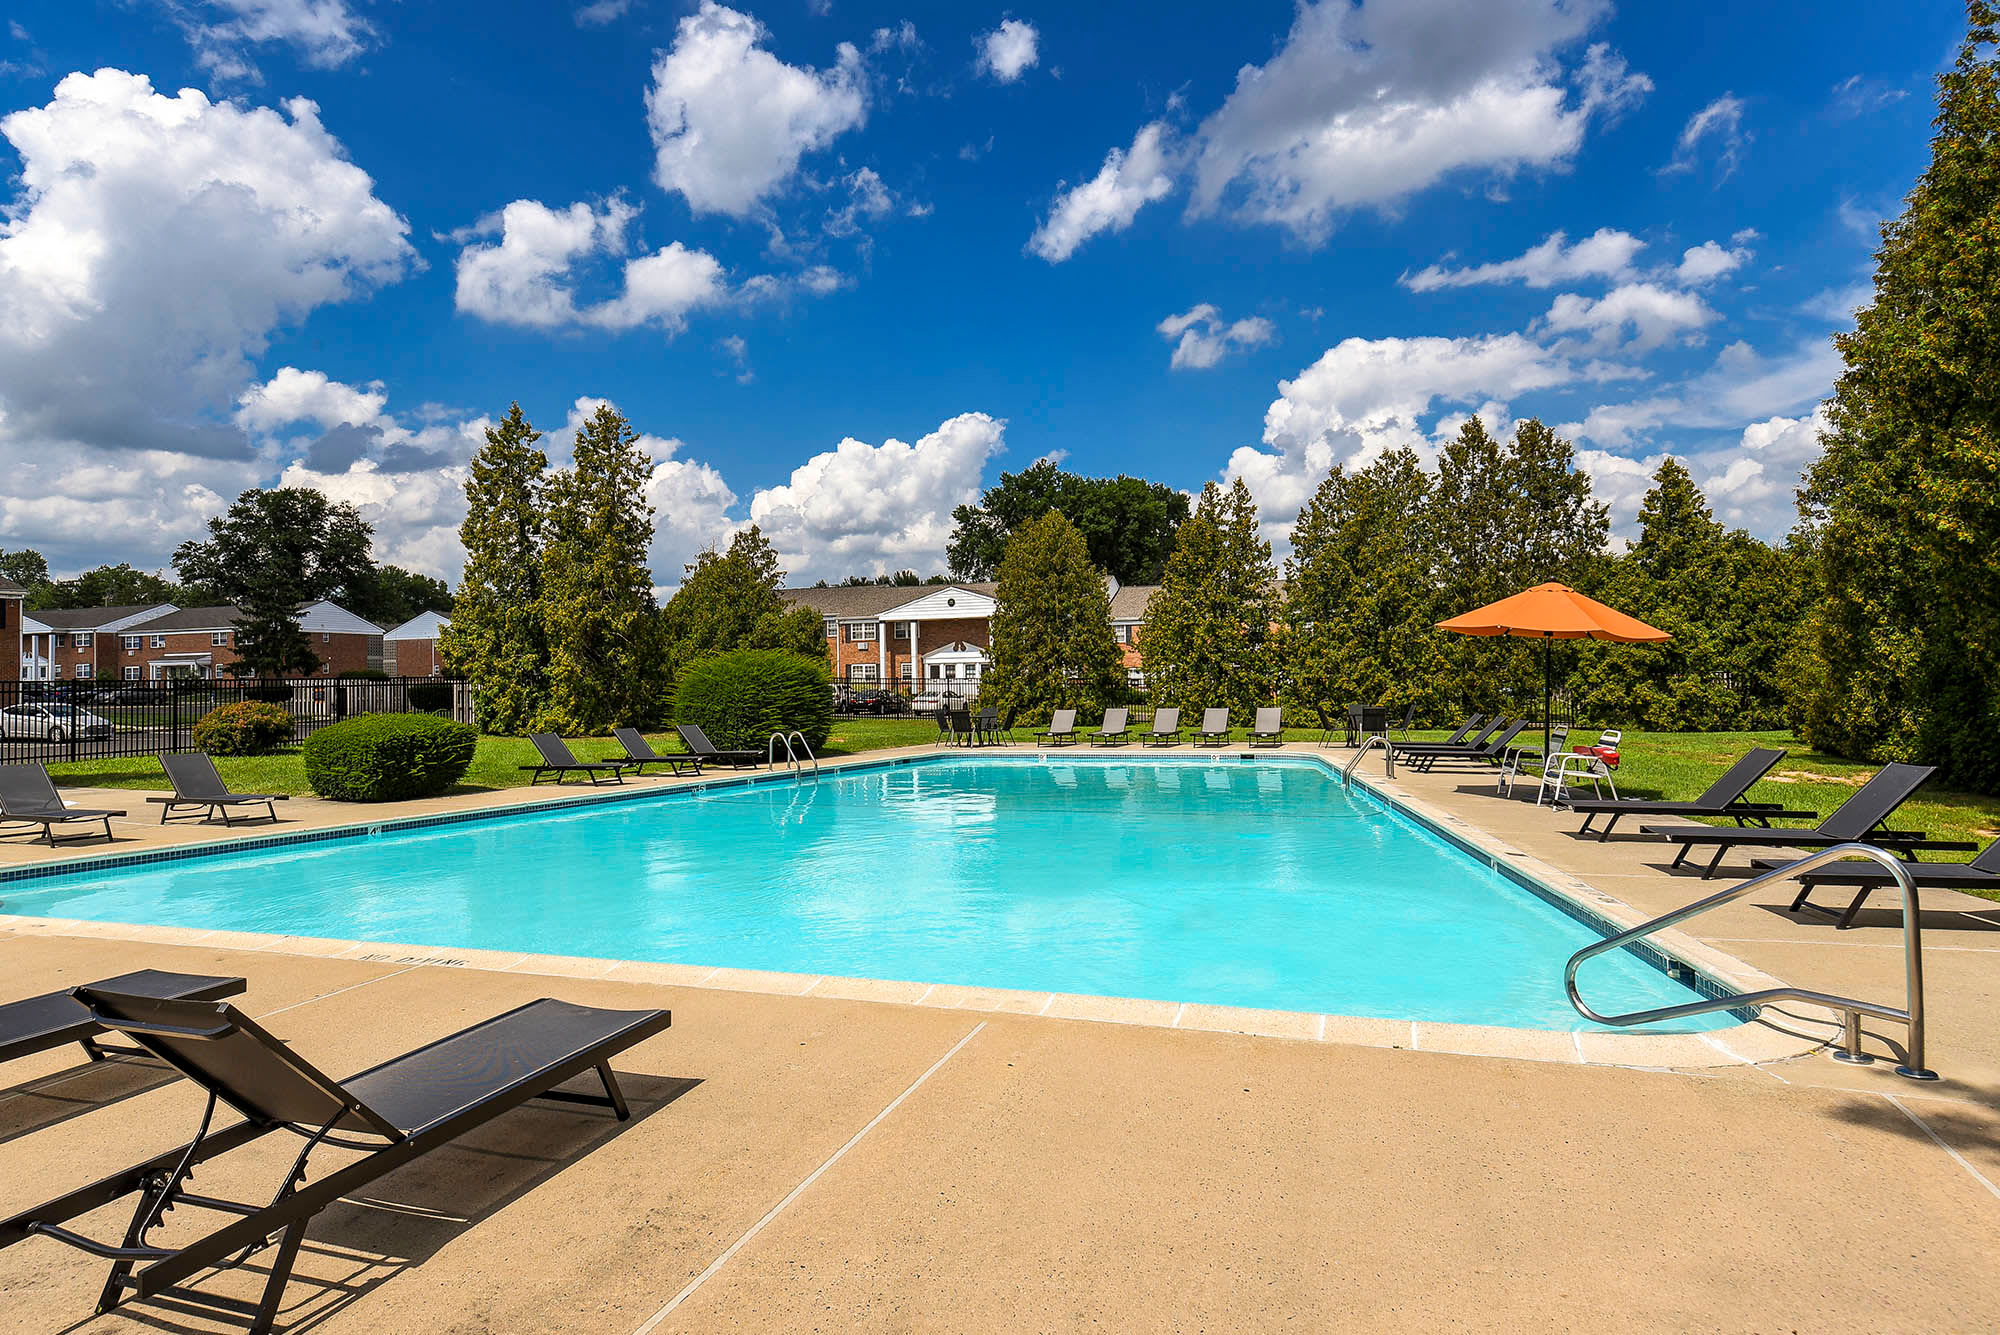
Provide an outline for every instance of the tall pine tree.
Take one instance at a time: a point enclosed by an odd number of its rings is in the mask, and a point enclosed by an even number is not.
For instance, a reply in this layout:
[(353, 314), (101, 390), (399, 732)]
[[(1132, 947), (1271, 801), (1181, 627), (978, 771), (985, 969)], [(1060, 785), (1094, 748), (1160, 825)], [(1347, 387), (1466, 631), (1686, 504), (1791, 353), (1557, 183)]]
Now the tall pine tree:
[(1930, 165), (1906, 199), (1903, 214), (1882, 229), (1872, 305), (1858, 313), (1856, 329), (1835, 339), (1847, 367), (1826, 410), (1832, 428), (1800, 494), (1806, 535), (1817, 557), (1820, 599), (1812, 615), (1802, 688), (1805, 733), (1816, 746), (1857, 758), (1918, 760), (1941, 765), (1956, 782), (2000, 792), (2000, 377), (2000, 168), (2000, 15), (1988, 0), (1967, 0), (1967, 35), (1952, 69), (1941, 75)]
[(485, 430), (485, 443), (472, 460), (465, 488), (469, 510), (459, 529), (466, 564), (441, 647), (447, 669), (465, 678), (473, 689), (479, 727), (489, 733), (516, 735), (527, 729), (547, 701), (549, 656), (542, 609), (542, 493), (546, 482), (547, 456), (534, 446), (539, 437), (515, 403), (500, 423)]
[(638, 434), (615, 408), (602, 404), (576, 432), (572, 466), (556, 474), (547, 485), (540, 604), (549, 647), (549, 691), (541, 720), (568, 735), (597, 735), (616, 725), (641, 725), (658, 719), (664, 711), (668, 668), (647, 557), (654, 531), (652, 506), (644, 498), (652, 461), (638, 445)]
[(1350, 472), (1336, 465), (1298, 516), (1286, 565), (1285, 627), (1286, 703), (1304, 711), (1359, 702), (1417, 706), (1423, 717), (1434, 717), (1447, 703), (1437, 690), (1441, 653), (1430, 556), (1422, 521), (1430, 503), (1432, 484), (1412, 449), (1388, 450), (1365, 468)]
[(990, 667), (980, 685), (980, 706), (996, 709), (1020, 722), (1044, 723), (1056, 707), (1077, 707), (1088, 718), (1125, 693), (1121, 653), (1114, 639), (1105, 574), (1091, 563), (1083, 534), (1059, 511), (1052, 510), (1016, 530), (1007, 543), (998, 570), (997, 606), (991, 625)]
[(1241, 714), (1271, 700), (1273, 675), (1272, 628), (1278, 616), (1270, 545), (1260, 537), (1256, 507), (1246, 484), (1238, 477), (1227, 490), (1212, 481), (1205, 486), (1192, 514), (1181, 526), (1159, 588), (1148, 605), (1143, 642), (1144, 669), (1150, 696), (1157, 705), (1193, 710), (1224, 705)]

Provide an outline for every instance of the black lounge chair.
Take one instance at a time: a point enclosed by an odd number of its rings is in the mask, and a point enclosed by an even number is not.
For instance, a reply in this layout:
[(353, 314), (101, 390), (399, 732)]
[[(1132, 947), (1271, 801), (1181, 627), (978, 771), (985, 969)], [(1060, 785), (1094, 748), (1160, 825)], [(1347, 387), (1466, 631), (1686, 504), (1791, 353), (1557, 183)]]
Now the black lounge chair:
[(1913, 861), (1917, 849), (1974, 851), (1978, 845), (1925, 839), (1921, 832), (1882, 829), (1884, 821), (1935, 772), (1935, 767), (1890, 763), (1812, 829), (1782, 828), (1758, 829), (1699, 826), (1644, 826), (1642, 831), (1671, 840), (1681, 845), (1670, 867), (1678, 868), (1697, 845), (1715, 845), (1715, 854), (1703, 872), (1703, 880), (1712, 876), (1726, 853), (1737, 847), (1815, 849), (1852, 841), (1881, 846)]
[(612, 761), (579, 761), (560, 737), (550, 733), (531, 733), (530, 738), (541, 757), (540, 764), (523, 764), (518, 769), (532, 771), (531, 786), (539, 783), (544, 776), (552, 775), (559, 787), (569, 774), (582, 774), (595, 787), (605, 775), (614, 783), (623, 784), (623, 770), (632, 767), (630, 762)]
[[(52, 846), (59, 842), (54, 833), (55, 825), (102, 823), (102, 838), (112, 839), (109, 817), (125, 817), (125, 810), (72, 808), (63, 802), (45, 768), (39, 763), (0, 764), (0, 825), (40, 826), (42, 838)], [(98, 837), (97, 831), (88, 830), (63, 836), (64, 841)]]
[[(0, 1221), (0, 1250), (34, 1237), (47, 1237), (113, 1263), (96, 1310), (103, 1314), (127, 1301), (168, 1294), (190, 1304), (235, 1310), (243, 1305), (179, 1286), (209, 1268), (238, 1266), (273, 1241), (278, 1244), (249, 1330), (255, 1335), (270, 1331), (308, 1225), (321, 1209), (536, 1097), (601, 1106), (626, 1121), (630, 1114), (609, 1063), (612, 1057), (670, 1027), (666, 1010), (612, 1011), (541, 999), (337, 1082), (226, 1003), (167, 1000), (79, 987), (73, 995), (98, 1025), (119, 1031), (208, 1091), (208, 1107), (192, 1142)], [(187, 1188), (196, 1167), (281, 1129), (305, 1142), (267, 1203), (240, 1203), (196, 1194)], [(147, 1240), (166, 1213), (180, 1206), (233, 1217), (206, 1235), (174, 1247)], [(134, 1194), (138, 1199), (122, 1244), (107, 1244), (69, 1230), (67, 1222)], [(307, 1160), (323, 1145), (363, 1155), (307, 1179)], [(603, 1084), (602, 1096), (559, 1089), (566, 1081), (594, 1071)], [(244, 1121), (212, 1131), (218, 1101), (244, 1114)]]
[(1176, 707), (1163, 707), (1156, 710), (1151, 731), (1141, 735), (1142, 746), (1167, 747), (1178, 745), (1181, 739), (1180, 710)]
[(1665, 801), (1631, 798), (1569, 800), (1563, 805), (1585, 817), (1577, 833), (1581, 835), (1590, 833), (1598, 816), (1608, 816), (1607, 824), (1596, 831), (1601, 842), (1606, 841), (1618, 821), (1623, 815), (1648, 816), (1733, 817), (1741, 827), (1752, 822), (1767, 828), (1771, 819), (1812, 819), (1817, 812), (1790, 810), (1774, 803), (1749, 803), (1742, 798), (1787, 753), (1780, 748), (1755, 748), (1742, 757), (1697, 798), (1690, 801)]
[(1225, 707), (1210, 707), (1204, 709), (1203, 718), (1196, 741), (1197, 745), (1221, 746), (1227, 744), (1229, 729), (1229, 710)]
[[(106, 1030), (69, 989), (0, 1005), (0, 1063), (78, 1042), (92, 1062), (102, 1061), (107, 1055), (150, 1055), (138, 1050), (102, 1047), (94, 1040)], [(192, 975), (148, 969), (132, 972), (89, 985), (95, 989), (170, 1000), (214, 1001), (245, 992), (245, 980), (239, 977)]]
[(1526, 720), (1516, 719), (1498, 732), (1489, 732), (1484, 741), (1477, 745), (1454, 747), (1421, 743), (1409, 744), (1389, 742), (1398, 761), (1409, 763), (1414, 770), (1427, 771), (1440, 762), (1477, 764), (1489, 762), (1501, 765), (1515, 738), (1529, 726)]
[(751, 750), (722, 750), (712, 743), (700, 726), (693, 724), (675, 724), (676, 731), (689, 752), (703, 763), (732, 768), (756, 768), (768, 757)]
[[(1803, 886), (1789, 908), (1793, 911), (1810, 908), (1827, 914), (1833, 911), (1809, 901), (1814, 888), (1824, 885), (1857, 889), (1858, 894), (1838, 918), (1838, 927), (1846, 930), (1874, 890), (1893, 887), (1895, 881), (1888, 869), (1872, 862), (1856, 860), (1820, 866), (1797, 877)], [(2000, 890), (2000, 838), (1990, 842), (1978, 856), (1966, 863), (1938, 863), (1906, 862), (1904, 868), (1919, 889), (1947, 889), (1978, 892)], [(1773, 859), (1757, 859), (1754, 864), (1759, 871), (1773, 870), (1785, 864)]]
[(674, 775), (681, 774), (683, 766), (692, 768), (692, 772), (698, 775), (702, 772), (699, 758), (691, 755), (671, 753), (660, 754), (637, 729), (628, 727), (613, 728), (613, 736), (624, 749), (624, 756), (612, 758), (614, 762), (632, 768), (635, 773), (643, 775), (645, 766), (652, 764), (666, 765)]
[(1046, 744), (1052, 746), (1074, 744), (1076, 740), (1075, 725), (1076, 709), (1058, 709), (1053, 711), (1049, 728), (1035, 734), (1036, 745)]
[(1107, 708), (1098, 731), (1090, 738), (1092, 745), (1107, 747), (1128, 745), (1130, 738), (1128, 722), (1129, 710), (1126, 706)]
[(1483, 723), (1479, 714), (1475, 716), (1450, 737), (1440, 742), (1418, 742), (1392, 741), (1392, 746), (1399, 755), (1418, 755), (1426, 753), (1466, 752), (1480, 749), (1507, 724), (1505, 716), (1497, 716)]
[[(148, 797), (147, 802), (162, 805), (160, 824), (165, 824), (177, 810), (192, 808), (202, 811), (198, 819), (209, 820), (219, 813), (227, 826), (234, 824), (230, 812), (231, 807), (266, 805), (268, 821), (276, 822), (275, 801), (289, 799), (285, 794), (242, 794), (231, 792), (222, 780), (208, 755), (197, 752), (182, 754), (160, 754), (158, 759), (175, 790), (174, 797)], [(247, 819), (257, 819), (253, 813)]]
[(1254, 723), (1249, 742), (1250, 746), (1279, 746), (1282, 742), (1282, 712), (1280, 707), (1263, 707), (1256, 710)]

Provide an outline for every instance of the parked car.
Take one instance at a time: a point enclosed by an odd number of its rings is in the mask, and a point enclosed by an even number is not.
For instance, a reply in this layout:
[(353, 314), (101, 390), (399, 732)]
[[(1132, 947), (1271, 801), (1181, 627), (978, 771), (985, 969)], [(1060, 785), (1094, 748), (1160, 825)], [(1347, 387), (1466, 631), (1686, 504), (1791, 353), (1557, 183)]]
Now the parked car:
[(837, 692), (835, 706), (837, 712), (852, 715), (882, 715), (900, 712), (900, 698), (895, 692), (879, 688), (842, 688)]
[(972, 698), (954, 688), (944, 688), (940, 690), (927, 691), (912, 698), (911, 707), (913, 713), (924, 714), (933, 714), (941, 710), (950, 710), (968, 707)]
[(0, 736), (61, 742), (73, 739), (98, 739), (111, 737), (113, 725), (103, 718), (66, 703), (23, 703), (0, 709)]

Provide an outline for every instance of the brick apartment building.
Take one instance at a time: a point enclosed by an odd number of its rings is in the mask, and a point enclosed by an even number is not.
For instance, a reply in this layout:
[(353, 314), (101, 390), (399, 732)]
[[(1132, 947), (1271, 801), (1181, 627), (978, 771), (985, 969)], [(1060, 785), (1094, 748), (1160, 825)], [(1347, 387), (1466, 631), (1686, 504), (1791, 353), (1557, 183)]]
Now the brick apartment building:
[(21, 679), (23, 666), (25, 588), (0, 576), (0, 681), (16, 681)]
[[(150, 608), (50, 609), (30, 614), (17, 658), (23, 677), (36, 680), (148, 681), (175, 676), (216, 677), (239, 660), (234, 623), (240, 614), (232, 605), (182, 609), (167, 603)], [(383, 666), (382, 629), (327, 600), (303, 607), (299, 622), (313, 653), (322, 661), (317, 675), (335, 675)]]
[[(850, 687), (886, 685), (917, 690), (953, 689), (970, 696), (987, 667), (997, 584), (967, 583), (953, 585), (913, 587), (869, 586), (785, 589), (780, 593), (792, 606), (808, 606), (821, 614), (835, 680)], [(1113, 630), (1123, 652), (1128, 678), (1138, 683), (1142, 665), (1138, 644), (1153, 586), (1123, 588), (1111, 580)]]
[(439, 643), (443, 631), (450, 623), (448, 617), (435, 612), (425, 612), (383, 634), (383, 667), (391, 676), (414, 677), (440, 677), (443, 673)]

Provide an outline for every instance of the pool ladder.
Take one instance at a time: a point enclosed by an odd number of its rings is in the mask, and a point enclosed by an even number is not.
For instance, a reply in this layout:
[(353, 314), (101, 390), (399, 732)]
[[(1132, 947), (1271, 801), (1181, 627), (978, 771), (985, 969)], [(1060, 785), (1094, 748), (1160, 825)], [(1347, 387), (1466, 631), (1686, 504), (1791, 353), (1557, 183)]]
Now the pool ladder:
[[(1924, 995), (1921, 948), (1921, 919), (1914, 882), (1900, 859), (1876, 846), (1849, 842), (1824, 849), (1576, 951), (1566, 966), (1565, 987), (1572, 1006), (1584, 1016), (1599, 1023), (1625, 1028), (1722, 1010), (1759, 1006), (1779, 1000), (1797, 1000), (1844, 1012), (1841, 1048), (1833, 1054), (1837, 1060), (1858, 1064), (1872, 1063), (1874, 1058), (1860, 1051), (1860, 1017), (1865, 1014), (1905, 1025), (1907, 1034), (1905, 1061), (1895, 1068), (1897, 1074), (1913, 1080), (1932, 1081), (1939, 1077), (1924, 1065)], [(1626, 945), (1780, 881), (1848, 857), (1864, 857), (1888, 868), (1901, 894), (1906, 982), (1905, 1006), (1900, 1008), (1786, 986), (1612, 1016), (1599, 1015), (1580, 999), (1576, 977), (1579, 967), (1592, 957)]]
[(1363, 758), (1372, 747), (1378, 744), (1382, 746), (1385, 758), (1385, 776), (1393, 778), (1395, 774), (1394, 746), (1384, 734), (1372, 734), (1362, 742), (1356, 753), (1345, 766), (1343, 772), (1343, 788), (1351, 788), (1353, 773)]
[[(807, 740), (799, 730), (793, 730), (789, 735), (778, 731), (771, 734), (767, 744), (767, 763), (776, 766), (778, 747), (784, 747), (786, 763), (802, 783), (805, 774), (804, 765), (810, 762), (813, 778), (818, 781), (820, 766)], [(793, 745), (793, 739), (797, 740), (797, 749)]]

